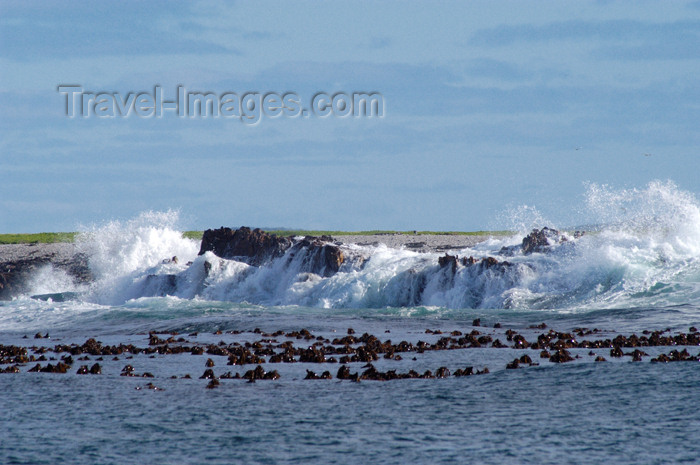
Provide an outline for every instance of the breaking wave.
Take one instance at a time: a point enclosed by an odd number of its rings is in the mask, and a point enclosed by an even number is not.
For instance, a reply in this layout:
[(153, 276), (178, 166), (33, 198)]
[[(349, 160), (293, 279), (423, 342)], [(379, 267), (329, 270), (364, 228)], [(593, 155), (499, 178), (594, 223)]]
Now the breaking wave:
[[(584, 207), (586, 214), (586, 234), (576, 238), (571, 230), (544, 249), (525, 254), (520, 246), (528, 230), (506, 237), (492, 237), (473, 247), (455, 252), (461, 258), (452, 266), (439, 265), (440, 253), (423, 253), (380, 246), (342, 245), (344, 255), (357, 258), (330, 275), (309, 272), (303, 258), (289, 248), (282, 256), (256, 266), (237, 260), (220, 258), (210, 251), (198, 256), (199, 242), (184, 238), (177, 230), (177, 213), (145, 213), (130, 221), (114, 222), (87, 230), (77, 238), (78, 249), (89, 256), (89, 267), (96, 280), (86, 288), (67, 289), (63, 278), (55, 281), (63, 287), (52, 292), (78, 291), (77, 299), (85, 303), (118, 305), (137, 298), (167, 296), (188, 299), (235, 302), (269, 306), (292, 305), (327, 308), (439, 307), (450, 308), (577, 309), (658, 306), (700, 303), (700, 205), (693, 195), (678, 189), (672, 182), (656, 181), (643, 188), (618, 190), (602, 185), (588, 185)], [(483, 266), (490, 256), (498, 262), (498, 266)], [(476, 265), (460, 260), (472, 256)], [(532, 224), (537, 227), (558, 225)]]

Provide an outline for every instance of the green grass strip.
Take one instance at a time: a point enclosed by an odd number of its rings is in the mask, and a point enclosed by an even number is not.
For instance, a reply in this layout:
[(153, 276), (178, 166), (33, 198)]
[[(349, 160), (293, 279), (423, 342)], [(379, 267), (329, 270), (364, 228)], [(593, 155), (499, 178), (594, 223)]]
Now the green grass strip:
[[(477, 236), (501, 236), (513, 234), (508, 231), (475, 231), (471, 232), (451, 231), (403, 231), (381, 230), (357, 231), (319, 230), (266, 230), (270, 233), (282, 236), (320, 236), (324, 235), (337, 236), (360, 235), (390, 235), (394, 234), (407, 235), (454, 235)], [(78, 232), (68, 232), (48, 233), (17, 234), (0, 234), (0, 244), (25, 244), (73, 242)], [(204, 231), (186, 231), (182, 233), (183, 237), (194, 240), (201, 240)]]
[(49, 243), (73, 242), (77, 233), (73, 232), (67, 232), (49, 233), (45, 232), (43, 233), (21, 234), (0, 234), (0, 244), (22, 244)]

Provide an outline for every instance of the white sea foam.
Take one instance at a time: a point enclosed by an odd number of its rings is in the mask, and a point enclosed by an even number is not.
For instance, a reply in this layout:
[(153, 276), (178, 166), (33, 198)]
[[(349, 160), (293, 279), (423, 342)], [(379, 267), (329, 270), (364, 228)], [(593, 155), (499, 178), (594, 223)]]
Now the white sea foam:
[[(616, 190), (607, 186), (589, 185), (586, 198), (587, 223), (596, 226), (583, 237), (553, 246), (550, 253), (499, 255), (500, 248), (520, 243), (527, 230), (508, 238), (494, 238), (459, 252), (459, 256), (492, 257), (510, 262), (512, 266), (491, 268), (458, 265), (455, 273), (438, 265), (439, 253), (419, 253), (382, 246), (351, 246), (346, 251), (367, 258), (363, 264), (347, 265), (329, 278), (302, 271), (303, 256), (288, 254), (261, 267), (217, 257), (210, 252), (197, 257), (198, 243), (184, 238), (176, 227), (176, 213), (145, 213), (130, 221), (116, 221), (89, 229), (78, 236), (78, 249), (89, 255), (89, 265), (97, 280), (81, 297), (85, 301), (103, 304), (118, 304), (143, 297), (174, 296), (179, 298), (242, 302), (269, 306), (292, 305), (329, 308), (372, 308), (395, 307), (576, 309), (700, 303), (700, 205), (694, 196), (678, 189), (672, 182), (654, 182), (641, 189)], [(513, 219), (521, 227), (544, 226), (542, 217), (531, 207), (519, 209), (521, 218)]]
[(89, 267), (95, 278), (95, 282), (83, 298), (88, 300), (108, 304), (118, 304), (130, 299), (140, 297), (149, 292), (158, 292), (154, 288), (156, 280), (148, 277), (166, 274), (179, 273), (186, 269), (186, 263), (197, 258), (198, 244), (194, 241), (183, 237), (176, 227), (178, 216), (177, 212), (152, 212), (148, 211), (128, 221), (112, 221), (107, 224), (89, 227), (76, 237), (76, 249), (89, 257)]
[(86, 286), (76, 283), (75, 279), (65, 270), (59, 269), (50, 264), (41, 267), (32, 274), (26, 287), (31, 290), (31, 295), (46, 295), (55, 293), (70, 292), (80, 292), (86, 290)]

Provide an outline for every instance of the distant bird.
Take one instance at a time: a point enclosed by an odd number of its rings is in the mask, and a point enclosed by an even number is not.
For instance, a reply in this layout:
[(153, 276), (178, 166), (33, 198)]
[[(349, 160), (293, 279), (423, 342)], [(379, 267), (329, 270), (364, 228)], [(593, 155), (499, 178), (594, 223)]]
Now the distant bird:
[(649, 157), (653, 154), (648, 153), (644, 153), (643, 155), (647, 157)]

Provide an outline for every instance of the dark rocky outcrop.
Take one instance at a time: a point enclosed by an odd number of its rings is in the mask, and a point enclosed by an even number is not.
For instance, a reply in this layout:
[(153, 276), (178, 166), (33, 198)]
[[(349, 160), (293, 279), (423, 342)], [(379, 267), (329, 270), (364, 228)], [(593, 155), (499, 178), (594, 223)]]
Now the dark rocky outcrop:
[(446, 254), (438, 259), (438, 265), (443, 269), (448, 269), (453, 273), (457, 271), (458, 265), (466, 267), (477, 267), (478, 271), (482, 272), (489, 269), (492, 269), (503, 272), (513, 264), (507, 261), (500, 261), (493, 257), (487, 257), (480, 259), (472, 256), (459, 258), (457, 255), (453, 256), (446, 253)]
[(56, 373), (66, 374), (70, 367), (70, 366), (62, 362), (59, 362), (55, 365), (50, 363), (43, 367), (39, 364), (30, 369), (29, 372)]
[(657, 357), (652, 359), (651, 362), (657, 363), (659, 362), (666, 363), (670, 362), (689, 361), (697, 362), (700, 361), (700, 353), (695, 356), (690, 355), (687, 349), (683, 349), (682, 351), (672, 350), (669, 354), (665, 354), (661, 353)]
[(554, 363), (564, 363), (569, 362), (574, 360), (570, 353), (565, 349), (559, 349), (550, 357), (550, 361)]
[(209, 389), (213, 389), (217, 388), (220, 384), (220, 383), (221, 382), (216, 379), (211, 379), (211, 381), (207, 384), (206, 388)]
[(279, 374), (276, 369), (267, 373), (260, 364), (253, 370), (249, 370), (244, 373), (243, 378), (248, 380), (249, 382), (253, 383), (257, 380), (276, 380), (281, 378)]
[(326, 277), (330, 276), (338, 272), (347, 259), (340, 247), (332, 242), (332, 237), (328, 236), (315, 237), (307, 236), (299, 240), (268, 233), (259, 229), (252, 230), (246, 226), (235, 230), (223, 227), (219, 229), (205, 231), (200, 248), (199, 255), (209, 251), (224, 259), (234, 259), (255, 266), (260, 266), (286, 254), (289, 262), (300, 261), (299, 271), (313, 273)]
[(464, 369), (457, 369), (454, 374), (455, 377), (470, 376), (474, 374), (473, 367), (469, 366), (468, 366)]
[[(26, 258), (5, 260), (0, 263), (0, 300), (8, 300), (30, 291), (28, 284), (30, 276), (44, 266), (51, 265), (66, 272), (78, 283), (86, 283), (92, 280), (92, 276), (88, 266), (87, 256), (82, 254), (47, 252), (37, 248), (36, 252), (29, 252)], [(27, 245), (19, 244), (3, 247), (32, 247)]]
[(229, 228), (223, 227), (215, 230), (209, 229), (204, 232), (202, 239), (199, 255), (209, 251), (222, 258), (243, 261), (251, 265), (258, 266), (271, 259), (282, 256), (287, 249), (292, 246), (292, 240), (286, 237), (282, 237), (257, 229), (252, 230), (247, 227), (242, 227), (236, 230)]
[(511, 362), (506, 365), (506, 369), (515, 369), (519, 368), (520, 363), (519, 359), (516, 358)]
[[(521, 244), (502, 248), (499, 252), (499, 255), (512, 256), (520, 252), (525, 255), (536, 253), (546, 253), (551, 251), (552, 246), (568, 242), (567, 236), (557, 230), (552, 228), (545, 227), (541, 229), (533, 229), (531, 233), (524, 237)], [(576, 239), (584, 235), (584, 232), (576, 231), (573, 237)]]
[(305, 378), (303, 379), (308, 380), (315, 380), (326, 379), (324, 380), (332, 379), (332, 376), (330, 372), (326, 370), (320, 376), (316, 374), (316, 373), (312, 371), (307, 369), (307, 374)]
[(527, 236), (522, 240), (522, 248), (523, 254), (527, 255), (536, 252), (544, 252), (548, 251), (551, 245), (563, 242), (567, 240), (559, 231), (545, 227), (539, 230), (535, 229)]
[(339, 247), (322, 239), (308, 236), (303, 239), (295, 243), (289, 254), (289, 260), (292, 261), (297, 257), (301, 257), (302, 262), (299, 271), (315, 273), (327, 277), (332, 275), (338, 272), (345, 259), (343, 252)]
[(446, 253), (445, 256), (439, 257), (438, 261), (439, 267), (444, 268), (451, 269), (452, 273), (456, 271), (458, 258), (457, 255), (453, 256)]

